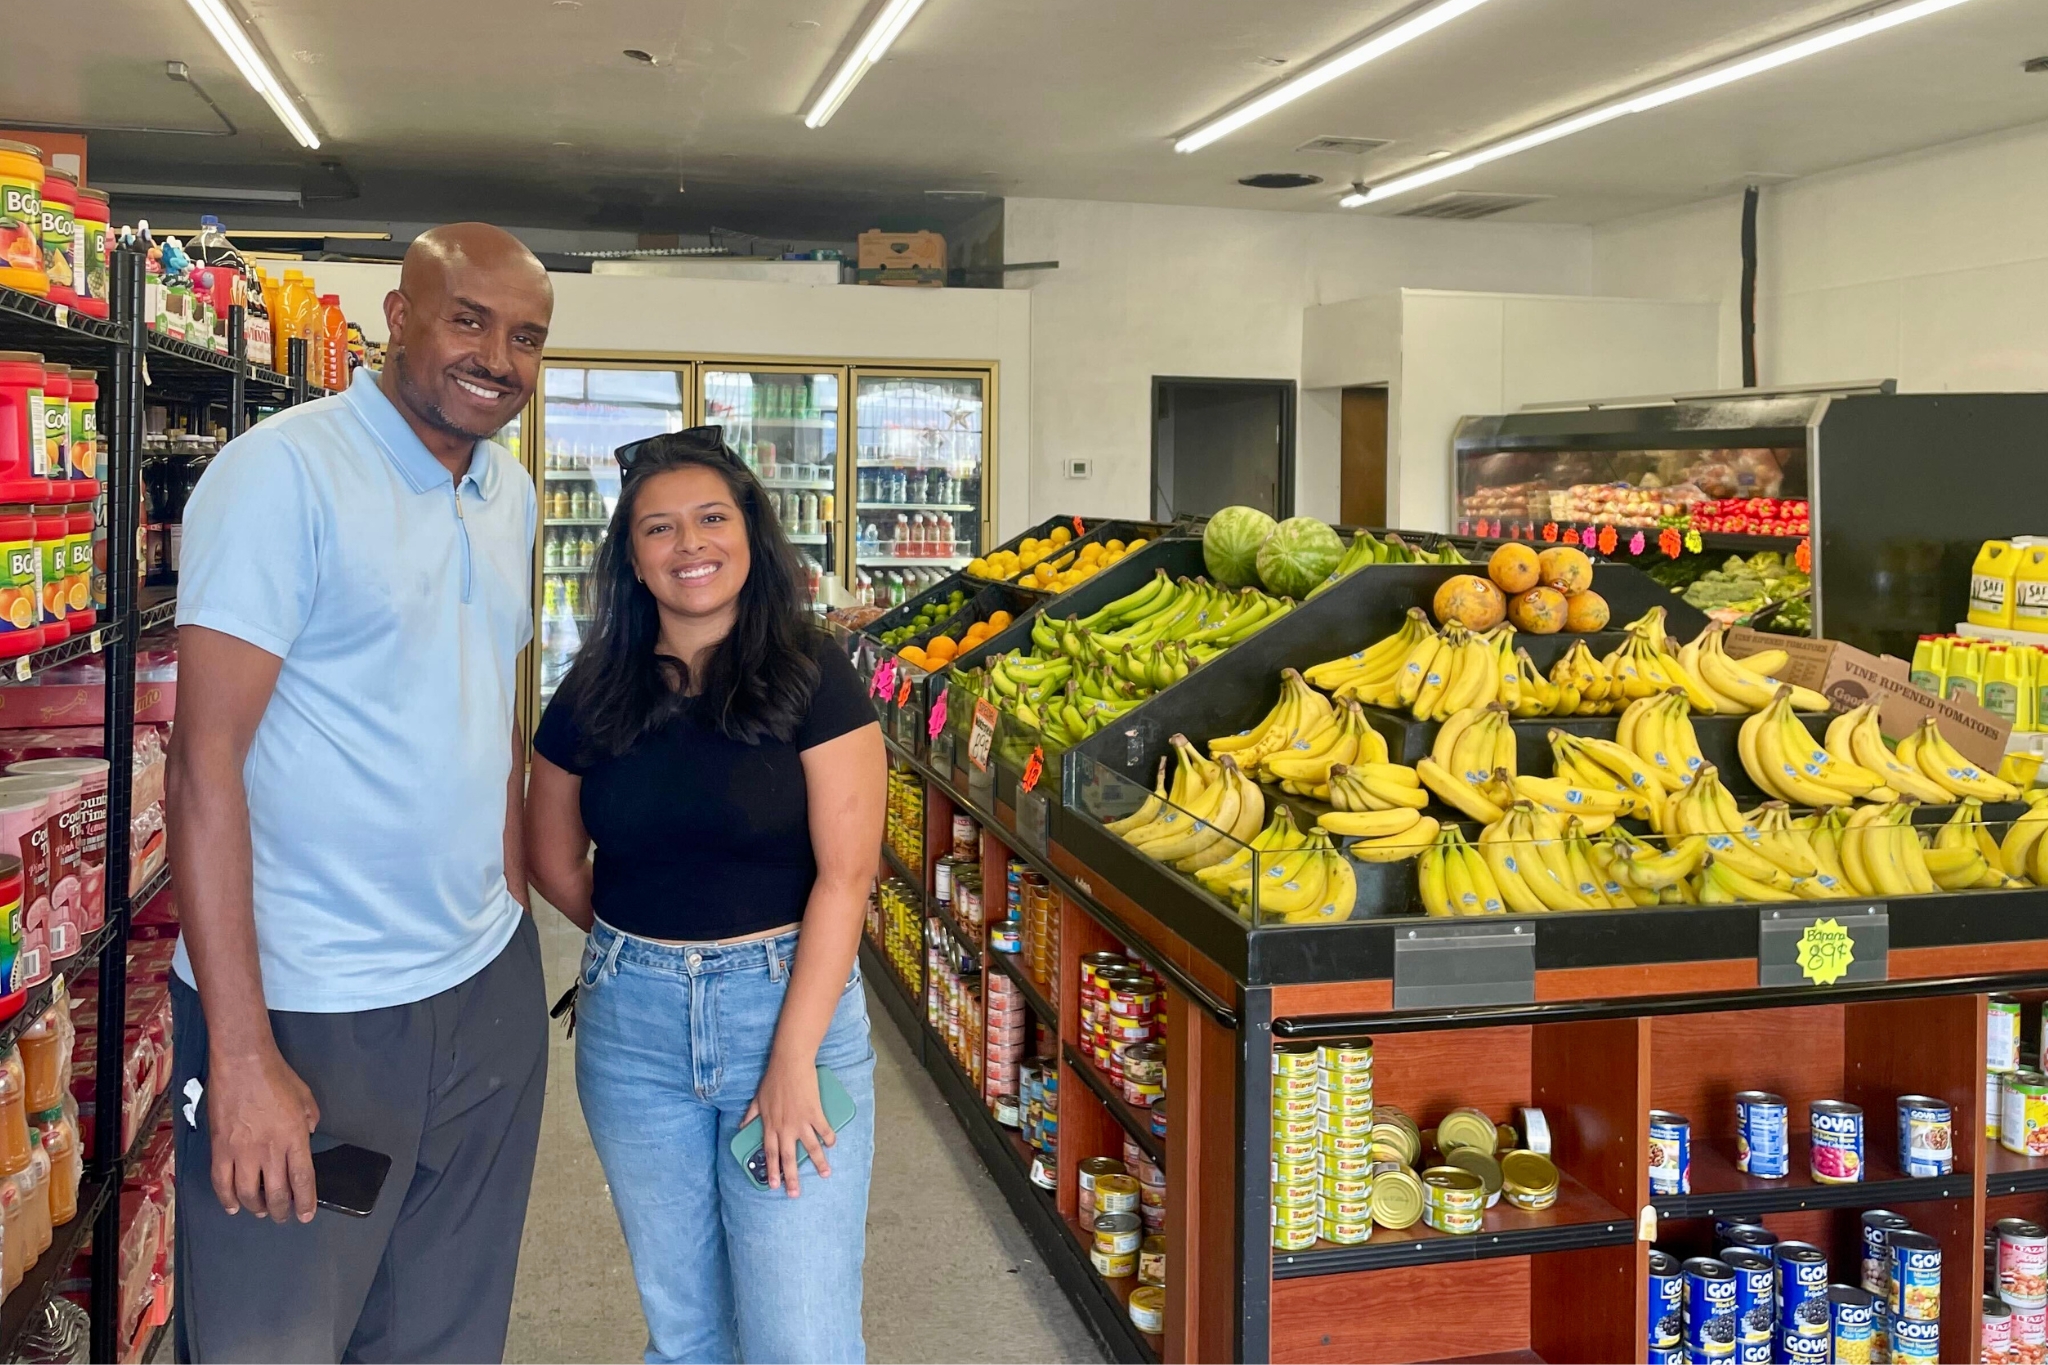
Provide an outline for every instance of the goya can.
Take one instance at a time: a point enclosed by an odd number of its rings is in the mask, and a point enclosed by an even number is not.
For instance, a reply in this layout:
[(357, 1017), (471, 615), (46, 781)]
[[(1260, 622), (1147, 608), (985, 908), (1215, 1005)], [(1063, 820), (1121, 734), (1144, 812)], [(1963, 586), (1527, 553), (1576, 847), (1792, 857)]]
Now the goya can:
[(1816, 1335), (1788, 1335), (1781, 1332), (1775, 1344), (1775, 1357), (1788, 1365), (1829, 1365), (1832, 1354), (1832, 1337), (1826, 1332)]
[(1650, 1116), (1649, 1164), (1651, 1194), (1670, 1195), (1690, 1193), (1690, 1126), (1686, 1117), (1667, 1111), (1652, 1110)]
[(1736, 1315), (1737, 1289), (1735, 1271), (1719, 1260), (1708, 1257), (1696, 1257), (1684, 1261), (1684, 1343), (1689, 1358), (1725, 1360), (1734, 1357), (1737, 1337)]
[(1778, 1272), (1777, 1320), (1781, 1337), (1795, 1336), (1827, 1340), (1830, 1332), (1830, 1316), (1827, 1302), (1828, 1264), (1826, 1256), (1818, 1247), (1803, 1242), (1781, 1241), (1772, 1249)]
[(1996, 1222), (1996, 1293), (2004, 1302), (2017, 1306), (2040, 1306), (2048, 1303), (2048, 1230), (2028, 1220), (2007, 1217)]
[(2011, 1307), (1995, 1296), (1988, 1295), (1983, 1298), (1981, 1312), (1981, 1342), (1980, 1359), (1984, 1365), (2004, 1365), (2014, 1359), (2014, 1345), (2012, 1337), (2013, 1313)]
[(1721, 1253), (1718, 1259), (1734, 1272), (1736, 1283), (1736, 1317), (1738, 1342), (1767, 1345), (1772, 1341), (1776, 1323), (1776, 1264), (1768, 1254), (1741, 1248), (1731, 1248)]
[(1892, 1322), (1939, 1320), (1940, 1312), (1941, 1270), (1941, 1244), (1932, 1236), (1908, 1229), (1890, 1233), (1889, 1242), (1891, 1255), (1888, 1306)]
[(1829, 1288), (1830, 1330), (1833, 1358), (1837, 1365), (1871, 1365), (1876, 1324), (1873, 1297), (1866, 1291), (1856, 1286), (1836, 1285)]
[(1687, 1365), (1687, 1355), (1682, 1345), (1668, 1348), (1652, 1347), (1647, 1352), (1648, 1365)]
[(1937, 1365), (1940, 1358), (1940, 1321), (1894, 1320), (1891, 1325), (1890, 1340), (1890, 1359), (1893, 1365)]
[(1648, 1320), (1649, 1344), (1652, 1351), (1681, 1349), (1683, 1343), (1684, 1279), (1679, 1260), (1665, 1251), (1652, 1249), (1649, 1254)]
[(1888, 1302), (1890, 1279), (1890, 1235), (1911, 1229), (1908, 1220), (1890, 1210), (1868, 1210), (1861, 1216), (1861, 1235), (1862, 1251), (1859, 1281), (1862, 1288)]
[(1768, 1253), (1781, 1239), (1769, 1229), (1760, 1225), (1746, 1222), (1739, 1219), (1717, 1220), (1715, 1228), (1716, 1244), (1720, 1247), (1743, 1247)]
[(2026, 1156), (2048, 1156), (2048, 1077), (2036, 1070), (2021, 1069), (2003, 1077), (1999, 1141), (2007, 1150)]
[(2019, 1051), (2021, 1035), (2021, 1007), (2017, 998), (2009, 995), (1993, 995), (1987, 998), (1986, 1070), (1995, 1073), (2010, 1073), (2019, 1069)]
[(1812, 1177), (1817, 1183), (1840, 1184), (1861, 1182), (1865, 1175), (1864, 1115), (1860, 1107), (1843, 1101), (1823, 1100), (1810, 1105), (1811, 1146), (1810, 1167)]
[(1746, 1091), (1735, 1094), (1737, 1153), (1737, 1169), (1752, 1176), (1775, 1179), (1789, 1176), (1789, 1111), (1786, 1101), (1780, 1096), (1760, 1091)]
[(1951, 1108), (1946, 1102), (1925, 1095), (1908, 1095), (1897, 1098), (1900, 1169), (1910, 1177), (1931, 1177), (1952, 1174), (1954, 1167)]

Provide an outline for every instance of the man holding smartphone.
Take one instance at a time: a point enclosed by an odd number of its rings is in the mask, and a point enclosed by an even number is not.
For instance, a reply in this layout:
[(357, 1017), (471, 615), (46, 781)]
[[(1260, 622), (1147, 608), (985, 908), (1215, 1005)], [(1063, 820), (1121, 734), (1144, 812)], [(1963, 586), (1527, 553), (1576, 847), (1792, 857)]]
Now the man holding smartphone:
[[(228, 445), (200, 479), (186, 511), (178, 609), (181, 684), (168, 775), (169, 838), (184, 926), (173, 977), (180, 1360), (496, 1360), (501, 1358), (539, 1129), (546, 1061), (544, 987), (520, 844), (524, 758), (515, 718), (516, 657), (529, 640), (536, 493), (518, 461), (488, 439), (521, 411), (537, 383), (553, 298), (546, 271), (514, 237), (484, 224), (453, 224), (416, 239), (385, 307), (391, 342), (383, 374), (359, 371), (347, 392), (277, 415)], [(314, 1155), (337, 1162), (334, 1194), (369, 1211), (323, 1208)], [(373, 1202), (375, 1156), (391, 1160)]]

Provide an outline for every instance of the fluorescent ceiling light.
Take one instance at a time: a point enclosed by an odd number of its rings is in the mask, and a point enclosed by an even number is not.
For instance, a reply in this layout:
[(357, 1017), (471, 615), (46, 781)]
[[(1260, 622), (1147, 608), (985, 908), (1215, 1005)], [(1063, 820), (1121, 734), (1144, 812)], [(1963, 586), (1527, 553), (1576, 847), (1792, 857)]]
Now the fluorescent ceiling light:
[(250, 40), (240, 21), (227, 7), (225, 0), (187, 0), (188, 5), (200, 19), (251, 87), (257, 91), (299, 144), (310, 150), (320, 148), (321, 142), (309, 123), (295, 106), (294, 97), (273, 72)]
[(1203, 124), (1175, 141), (1175, 152), (1192, 153), (1335, 80), (1477, 8), (1487, 0), (1440, 0), (1404, 20), (1378, 31), (1310, 67), (1266, 92)]
[(925, 0), (887, 0), (825, 87), (818, 95), (804, 116), (806, 126), (813, 129), (822, 127), (835, 113), (869, 69), (880, 60), (922, 6)]
[[(112, 194), (148, 199), (285, 203), (303, 207), (302, 191), (296, 190), (185, 186), (169, 184), (119, 182), (98, 182), (95, 187)], [(319, 233), (314, 235), (323, 237), (337, 234)]]
[(1650, 88), (1381, 184), (1354, 191), (1339, 201), (1342, 207), (1355, 208), (1416, 190), (1490, 163), (1631, 114), (1643, 113), (1766, 72), (1918, 19), (1965, 4), (1968, 0), (1911, 0), (1864, 11), (1812, 33)]

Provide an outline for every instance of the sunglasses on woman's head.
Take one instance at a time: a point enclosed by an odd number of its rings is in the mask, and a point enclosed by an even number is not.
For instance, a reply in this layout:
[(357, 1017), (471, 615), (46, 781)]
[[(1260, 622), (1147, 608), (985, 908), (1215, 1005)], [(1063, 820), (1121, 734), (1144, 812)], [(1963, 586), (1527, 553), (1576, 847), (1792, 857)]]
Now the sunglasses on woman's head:
[(632, 472), (637, 462), (659, 443), (670, 443), (672, 447), (700, 454), (713, 455), (736, 467), (744, 469), (744, 465), (735, 452), (724, 443), (722, 426), (706, 425), (686, 429), (677, 433), (666, 433), (631, 442), (616, 449), (613, 455), (623, 474)]

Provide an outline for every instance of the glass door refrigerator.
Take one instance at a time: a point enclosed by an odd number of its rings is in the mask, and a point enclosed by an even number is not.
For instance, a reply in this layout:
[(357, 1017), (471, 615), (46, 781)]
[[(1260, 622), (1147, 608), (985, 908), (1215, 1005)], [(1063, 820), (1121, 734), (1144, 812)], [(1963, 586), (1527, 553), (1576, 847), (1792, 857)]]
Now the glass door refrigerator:
[(619, 493), (620, 473), (612, 453), (617, 447), (648, 436), (681, 431), (690, 408), (691, 368), (685, 364), (546, 362), (541, 391), (525, 422), (516, 429), (539, 495), (539, 528), (536, 538), (535, 593), (536, 627), (522, 690), (530, 701), (527, 720), (529, 733), (573, 660), (592, 615), (590, 588), (596, 558)]
[(885, 606), (900, 604), (966, 564), (988, 544), (993, 484), (990, 447), (992, 374), (988, 371), (902, 370), (856, 367), (852, 375), (854, 419), (854, 501), (847, 586), (857, 597)]
[(846, 377), (844, 369), (769, 365), (738, 367), (705, 362), (700, 372), (701, 422), (723, 427), (726, 441), (756, 473), (803, 565), (811, 610), (823, 613), (823, 578), (838, 569), (839, 509), (846, 504), (842, 489), (841, 409)]

